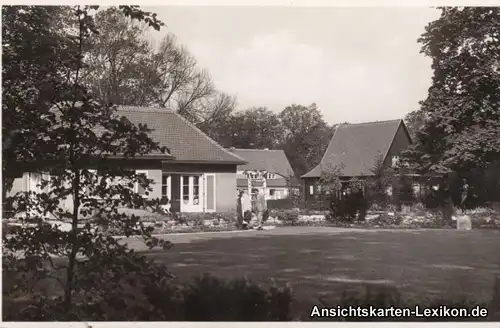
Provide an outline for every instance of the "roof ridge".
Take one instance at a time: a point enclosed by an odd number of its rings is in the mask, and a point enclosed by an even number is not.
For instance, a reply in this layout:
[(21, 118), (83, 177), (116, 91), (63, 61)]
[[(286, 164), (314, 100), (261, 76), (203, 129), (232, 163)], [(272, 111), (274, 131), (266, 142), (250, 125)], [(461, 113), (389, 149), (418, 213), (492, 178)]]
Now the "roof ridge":
[(282, 149), (253, 149), (237, 148), (226, 148), (229, 150), (235, 150), (252, 151), (275, 151), (284, 152), (284, 150)]
[(146, 112), (167, 113), (177, 113), (172, 109), (168, 108), (152, 107), (132, 106), (129, 106), (119, 105), (118, 108), (119, 111), (138, 112)]
[(214, 145), (219, 148), (226, 153), (234, 157), (239, 160), (240, 160), (244, 162), (248, 162), (245, 159), (227, 150), (210, 137), (188, 120), (184, 117), (178, 113), (174, 112), (172, 113), (182, 120), (187, 124), (200, 133), (206, 140), (210, 142)]
[(357, 125), (355, 126), (365, 125), (369, 125), (380, 124), (398, 122), (404, 120), (402, 119), (392, 119), (392, 120), (374, 121), (365, 122), (357, 123), (349, 123), (341, 124), (337, 127), (343, 127)]

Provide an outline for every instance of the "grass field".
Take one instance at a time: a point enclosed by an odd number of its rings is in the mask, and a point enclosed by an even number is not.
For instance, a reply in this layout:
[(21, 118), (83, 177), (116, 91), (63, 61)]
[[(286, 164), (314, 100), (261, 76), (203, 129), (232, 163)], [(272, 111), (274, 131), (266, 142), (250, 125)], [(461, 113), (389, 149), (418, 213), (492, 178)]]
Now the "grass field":
[(415, 300), (446, 298), (459, 299), (466, 296), (470, 301), (487, 302), (491, 301), (495, 274), (500, 277), (500, 230), (488, 230), (459, 231), (453, 230), (353, 230), (318, 227), (301, 228), (282, 228), (269, 231), (228, 234), (169, 236), (165, 238), (175, 243), (171, 250), (164, 252), (155, 252), (148, 255), (160, 262), (168, 264), (172, 272), (184, 281), (208, 271), (219, 277), (234, 278), (246, 275), (254, 281), (266, 284), (272, 277), (278, 282), (291, 284), (297, 299), (310, 304), (316, 303), (319, 295), (333, 302), (337, 301), (344, 290), (358, 289), (365, 284), (396, 286), (404, 298)]

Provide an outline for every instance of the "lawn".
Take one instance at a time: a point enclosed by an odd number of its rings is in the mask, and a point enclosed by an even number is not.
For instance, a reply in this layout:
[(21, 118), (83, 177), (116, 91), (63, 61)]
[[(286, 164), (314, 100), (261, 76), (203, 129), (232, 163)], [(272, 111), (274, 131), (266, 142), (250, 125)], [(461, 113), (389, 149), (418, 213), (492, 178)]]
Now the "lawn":
[(282, 228), (269, 231), (228, 234), (167, 236), (175, 245), (170, 251), (154, 252), (147, 254), (158, 261), (168, 264), (172, 272), (183, 280), (208, 272), (220, 277), (234, 278), (246, 275), (254, 281), (266, 284), (272, 277), (279, 283), (290, 282), (297, 299), (308, 304), (315, 304), (319, 295), (333, 302), (337, 301), (344, 290), (358, 289), (365, 284), (396, 286), (404, 298), (415, 300), (445, 298), (459, 299), (463, 297), (480, 302), (491, 301), (494, 276), (500, 276), (500, 230), (477, 230), (467, 231), (445, 230), (355, 230), (318, 227)]

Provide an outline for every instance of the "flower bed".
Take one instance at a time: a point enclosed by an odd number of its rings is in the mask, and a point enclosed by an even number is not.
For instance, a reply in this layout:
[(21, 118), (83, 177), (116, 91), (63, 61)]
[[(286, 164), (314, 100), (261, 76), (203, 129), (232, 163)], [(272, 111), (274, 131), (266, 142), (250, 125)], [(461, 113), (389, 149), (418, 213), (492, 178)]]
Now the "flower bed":
[[(120, 209), (119, 212), (140, 217), (140, 221), (144, 226), (153, 228), (153, 234), (161, 234), (185, 232), (198, 232), (229, 231), (236, 230), (236, 213), (231, 212), (217, 213), (181, 213), (170, 215), (164, 215), (143, 210), (137, 209)], [(12, 231), (23, 226), (36, 226), (37, 224), (22, 223), (22, 219), (18, 218), (4, 223), (3, 231)], [(53, 226), (57, 226), (61, 231), (69, 231), (71, 228), (71, 219), (64, 220), (49, 220), (45, 221)], [(105, 228), (106, 232), (112, 235), (122, 235), (121, 228), (113, 225)], [(78, 225), (81, 229), (85, 223), (92, 219), (82, 219)], [(99, 227), (99, 223), (90, 223), (94, 227)]]
[[(393, 211), (369, 211), (364, 221), (346, 222), (338, 220), (328, 220), (327, 217), (328, 212), (322, 211), (311, 211), (287, 209), (282, 209), (272, 210), (271, 215), (278, 219), (270, 222), (279, 226), (325, 226), (334, 227), (398, 229), (439, 228), (456, 229), (456, 220), (450, 223), (443, 220), (439, 212), (425, 210), (417, 204), (417, 206), (408, 207), (404, 207), (402, 212), (397, 214)], [(490, 209), (480, 208), (466, 212), (469, 217), (470, 217), (473, 229), (500, 229), (500, 213)]]

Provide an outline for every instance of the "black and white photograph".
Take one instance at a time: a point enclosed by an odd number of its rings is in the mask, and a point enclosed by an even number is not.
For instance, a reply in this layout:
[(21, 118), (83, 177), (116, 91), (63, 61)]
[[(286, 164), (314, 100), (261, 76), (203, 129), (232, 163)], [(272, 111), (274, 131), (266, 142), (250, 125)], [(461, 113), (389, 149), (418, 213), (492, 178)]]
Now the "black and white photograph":
[(152, 5), (110, 4), (2, 5), (2, 322), (97, 322), (451, 322), (500, 322), (500, 7), (484, 6), (377, 4), (355, 5), (275, 0), (267, 4), (238, 1), (233, 4), (190, 1)]

